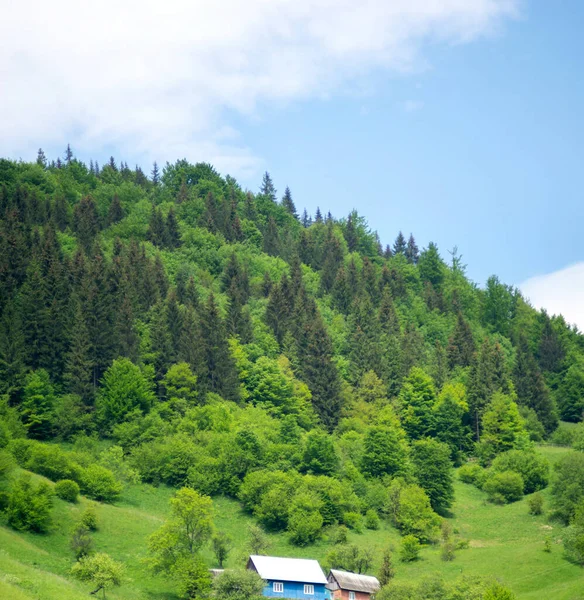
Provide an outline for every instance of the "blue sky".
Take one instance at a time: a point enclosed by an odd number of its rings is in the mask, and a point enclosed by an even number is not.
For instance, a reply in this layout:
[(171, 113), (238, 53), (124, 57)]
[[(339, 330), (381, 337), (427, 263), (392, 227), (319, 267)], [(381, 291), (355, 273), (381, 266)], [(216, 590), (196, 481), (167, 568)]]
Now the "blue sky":
[[(101, 10), (85, 9), (72, 0), (57, 0), (49, 5), (21, 2), (0, 24), (0, 109), (5, 118), (0, 124), (0, 154), (32, 160), (41, 145), (49, 155), (59, 154), (69, 141), (80, 158), (105, 160), (109, 156), (144, 165), (179, 158), (212, 162), (224, 173), (231, 173), (250, 189), (257, 190), (263, 170), (269, 170), (280, 192), (289, 184), (298, 207), (314, 211), (318, 206), (342, 217), (355, 207), (380, 234), (383, 242), (391, 242), (399, 230), (414, 234), (421, 247), (435, 240), (445, 257), (457, 245), (472, 278), (481, 284), (494, 272), (505, 282), (521, 286), (533, 301), (584, 325), (584, 268), (580, 238), (582, 165), (584, 153), (584, 80), (582, 73), (584, 5), (577, 0), (397, 0), (391, 2), (335, 0), (249, 0), (244, 4), (235, 0), (169, 0), (163, 5), (153, 0), (105, 0)], [(577, 267), (559, 280), (556, 274), (572, 264)], [(110, 8), (119, 17), (112, 23)]]

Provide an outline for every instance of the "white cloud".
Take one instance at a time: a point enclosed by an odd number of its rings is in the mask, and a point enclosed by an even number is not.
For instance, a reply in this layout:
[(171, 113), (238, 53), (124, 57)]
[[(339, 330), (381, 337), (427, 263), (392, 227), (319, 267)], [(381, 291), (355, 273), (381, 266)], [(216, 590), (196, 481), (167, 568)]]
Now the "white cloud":
[(557, 314), (562, 314), (568, 323), (577, 325), (579, 329), (584, 331), (584, 262), (580, 262), (555, 272), (531, 278), (520, 284), (519, 288), (537, 309), (545, 308), (550, 315)]
[(242, 140), (224, 133), (230, 112), (256, 117), (264, 103), (281, 103), (329, 95), (346, 89), (373, 69), (409, 70), (415, 66), (425, 40), (459, 44), (490, 33), (504, 18), (516, 15), (518, 0), (251, 0), (105, 0), (95, 3), (72, 0), (0, 0), (0, 154), (29, 157), (39, 145), (62, 145), (70, 141), (81, 153), (114, 147), (118, 156), (205, 159), (235, 173), (257, 168), (258, 160)]
[(404, 110), (409, 113), (414, 112), (416, 112), (420, 110), (424, 107), (424, 103), (423, 101), (415, 100), (406, 100), (402, 105)]

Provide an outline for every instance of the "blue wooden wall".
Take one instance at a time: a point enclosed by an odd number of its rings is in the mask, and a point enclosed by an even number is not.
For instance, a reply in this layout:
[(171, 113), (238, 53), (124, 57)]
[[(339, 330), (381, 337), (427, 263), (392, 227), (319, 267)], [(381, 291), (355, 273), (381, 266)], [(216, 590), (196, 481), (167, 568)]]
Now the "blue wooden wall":
[(284, 589), (283, 593), (273, 591), (273, 581), (269, 580), (267, 585), (264, 587), (263, 594), (265, 597), (276, 598), (282, 598), (295, 600), (299, 599), (304, 600), (327, 600), (331, 597), (329, 590), (326, 589), (324, 584), (314, 584), (314, 595), (308, 595), (304, 594), (304, 583), (296, 582), (283, 582)]

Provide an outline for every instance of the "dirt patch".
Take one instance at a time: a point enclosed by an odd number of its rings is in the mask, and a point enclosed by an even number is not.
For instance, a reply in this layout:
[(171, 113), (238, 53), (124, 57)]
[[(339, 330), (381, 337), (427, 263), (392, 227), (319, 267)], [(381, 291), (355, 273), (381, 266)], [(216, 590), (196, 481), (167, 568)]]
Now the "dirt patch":
[(469, 545), (470, 548), (481, 548), (490, 547), (496, 545), (495, 542), (488, 542), (481, 540), (470, 540)]
[(543, 530), (549, 531), (553, 530), (553, 527), (549, 525), (543, 525), (539, 528)]

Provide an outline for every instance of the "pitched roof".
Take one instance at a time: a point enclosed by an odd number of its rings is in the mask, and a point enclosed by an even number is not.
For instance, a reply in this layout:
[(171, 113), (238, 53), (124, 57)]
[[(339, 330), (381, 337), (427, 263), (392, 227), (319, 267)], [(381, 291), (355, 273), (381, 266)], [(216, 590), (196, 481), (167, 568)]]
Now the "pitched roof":
[(252, 555), (249, 559), (248, 568), (251, 563), (262, 579), (268, 580), (301, 582), (305, 583), (322, 584), (326, 584), (327, 580), (317, 560), (288, 558)]
[(331, 575), (333, 576), (340, 588), (340, 589), (358, 592), (371, 593), (375, 593), (380, 590), (380, 585), (378, 579), (372, 576), (357, 574), (349, 572), (331, 569), (330, 571), (329, 580)]

